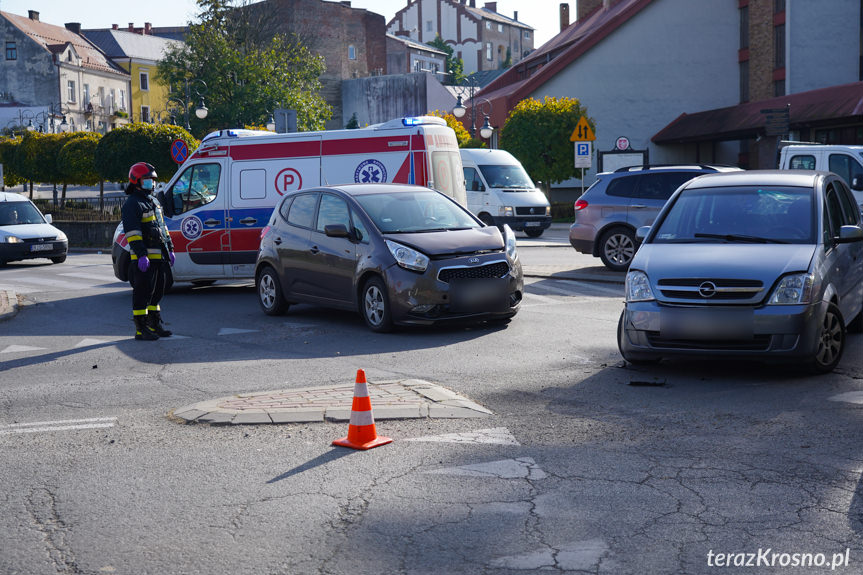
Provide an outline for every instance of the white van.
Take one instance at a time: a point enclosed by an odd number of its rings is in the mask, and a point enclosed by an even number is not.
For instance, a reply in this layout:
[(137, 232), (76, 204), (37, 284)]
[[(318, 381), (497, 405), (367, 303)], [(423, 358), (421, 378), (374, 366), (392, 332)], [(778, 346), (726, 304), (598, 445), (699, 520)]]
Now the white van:
[(505, 150), (479, 149), (460, 149), (463, 167), (468, 209), (486, 224), (500, 226), (507, 224), (515, 231), (523, 231), (530, 237), (539, 237), (551, 224), (551, 208), (547, 198), (534, 184), (518, 160)]
[(802, 143), (787, 145), (780, 150), (780, 169), (799, 169), (829, 171), (835, 173), (844, 179), (851, 189), (858, 204), (863, 206), (863, 146), (847, 145), (830, 145)]
[[(360, 129), (278, 134), (266, 131), (244, 130), (223, 130), (209, 134), (158, 194), (176, 254), (172, 280), (204, 284), (223, 279), (252, 279), (261, 236), (275, 206), (285, 193), (303, 188), (350, 183), (404, 183), (431, 187), (467, 205), (458, 146), (454, 131), (441, 118), (424, 116), (403, 118)], [(128, 278), (129, 249), (120, 223), (115, 233), (112, 249), (115, 276), (123, 282)]]

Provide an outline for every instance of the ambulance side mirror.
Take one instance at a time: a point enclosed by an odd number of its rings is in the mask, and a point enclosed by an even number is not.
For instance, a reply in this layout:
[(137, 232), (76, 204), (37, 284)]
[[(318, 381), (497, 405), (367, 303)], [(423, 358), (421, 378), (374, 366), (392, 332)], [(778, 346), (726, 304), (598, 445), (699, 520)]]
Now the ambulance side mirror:
[(174, 215), (174, 207), (172, 203), (167, 200), (164, 191), (160, 191), (156, 195), (159, 202), (162, 207), (163, 211), (166, 216), (171, 217)]

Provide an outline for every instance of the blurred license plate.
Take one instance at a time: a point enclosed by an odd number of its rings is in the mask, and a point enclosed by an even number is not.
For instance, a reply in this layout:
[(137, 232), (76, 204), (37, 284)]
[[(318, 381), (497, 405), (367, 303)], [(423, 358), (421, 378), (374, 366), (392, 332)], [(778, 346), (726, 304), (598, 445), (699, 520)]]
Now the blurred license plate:
[(31, 251), (49, 251), (53, 250), (53, 244), (48, 243), (50, 244), (35, 244), (31, 246)]
[(541, 225), (541, 222), (526, 222), (525, 225), (525, 227), (537, 227)]
[(719, 308), (715, 309), (664, 309), (660, 316), (660, 336), (676, 339), (709, 340), (741, 340), (753, 338), (753, 313), (751, 309), (736, 309)]
[(460, 280), (451, 282), (450, 293), (451, 302), (450, 309), (457, 312), (478, 312), (498, 310), (503, 309), (506, 298), (506, 280), (502, 278), (486, 278), (484, 279), (476, 279)]

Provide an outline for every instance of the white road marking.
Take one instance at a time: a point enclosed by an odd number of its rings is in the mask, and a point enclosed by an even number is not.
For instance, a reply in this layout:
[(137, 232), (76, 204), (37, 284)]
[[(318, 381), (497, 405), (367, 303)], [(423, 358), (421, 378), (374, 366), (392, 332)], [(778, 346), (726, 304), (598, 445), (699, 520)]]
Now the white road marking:
[(406, 439), (410, 441), (452, 443), (485, 444), (512, 445), (520, 445), (519, 443), (508, 429), (504, 427), (477, 430), (472, 432), (455, 433), (432, 436), (426, 436)]
[(50, 421), (9, 424), (0, 426), (0, 435), (62, 431), (77, 430), (100, 428), (109, 428), (116, 425), (118, 417), (104, 417), (102, 418), (89, 418), (83, 419)]
[(547, 478), (545, 474), (532, 458), (525, 457), (516, 459), (507, 459), (479, 464), (475, 464), (425, 471), (426, 474), (436, 474), (481, 477), (487, 478), (492, 477), (503, 479), (520, 479), (537, 480)]
[(858, 404), (863, 404), (863, 391), (852, 391), (833, 396), (828, 398), (831, 401), (838, 401), (851, 403)]
[(225, 335), (229, 335), (245, 333), (251, 333), (261, 331), (259, 330), (250, 329), (228, 328), (221, 328), (218, 333), (219, 336)]
[(19, 345), (12, 345), (5, 348), (1, 353), (16, 353), (32, 351), (37, 351), (44, 350), (47, 348), (29, 346)]
[(78, 290), (82, 289), (82, 284), (53, 279), (31, 276), (25, 276), (17, 275), (9, 279), (16, 281), (17, 282), (23, 282), (24, 284), (28, 284), (51, 287), (59, 289)]
[(86, 347), (104, 344), (113, 343), (113, 342), (106, 341), (97, 339), (88, 338), (81, 341), (73, 347), (76, 348)]

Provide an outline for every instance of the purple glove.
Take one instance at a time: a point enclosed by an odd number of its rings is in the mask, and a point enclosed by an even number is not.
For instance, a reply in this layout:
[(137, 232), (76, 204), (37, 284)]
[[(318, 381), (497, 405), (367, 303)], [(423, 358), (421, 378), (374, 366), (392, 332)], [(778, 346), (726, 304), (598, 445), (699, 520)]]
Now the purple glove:
[(150, 262), (148, 256), (144, 256), (138, 259), (137, 264), (138, 269), (142, 272), (146, 272), (150, 266)]
[(171, 251), (170, 250), (169, 255), (170, 266), (173, 267), (175, 262), (175, 255), (173, 251)]

